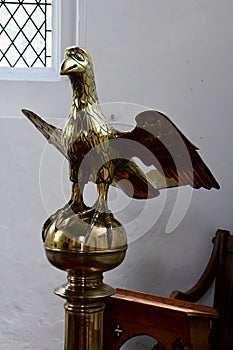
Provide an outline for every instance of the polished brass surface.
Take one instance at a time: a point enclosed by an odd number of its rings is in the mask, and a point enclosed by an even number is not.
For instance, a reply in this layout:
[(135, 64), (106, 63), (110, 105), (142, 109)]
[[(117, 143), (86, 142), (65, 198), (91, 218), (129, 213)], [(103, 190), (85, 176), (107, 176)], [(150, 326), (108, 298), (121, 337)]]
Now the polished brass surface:
[[(49, 217), (43, 227), (43, 238), (47, 257), (52, 265), (68, 272), (68, 282), (55, 290), (56, 294), (66, 299), (66, 327), (65, 350), (102, 350), (102, 329), (104, 305), (101, 299), (115, 292), (113, 288), (104, 284), (102, 280), (103, 272), (114, 268), (120, 264), (124, 258), (127, 247), (126, 233), (123, 227), (114, 217), (108, 207), (108, 191), (110, 185), (119, 187), (130, 197), (144, 199), (156, 197), (161, 189), (176, 186), (190, 185), (195, 188), (219, 188), (218, 184), (208, 168), (199, 155), (196, 148), (181, 132), (168, 117), (157, 111), (144, 111), (136, 117), (137, 126), (131, 132), (121, 132), (113, 128), (107, 121), (100, 107), (97, 95), (92, 60), (86, 51), (77, 47), (71, 47), (66, 50), (60, 73), (70, 78), (73, 94), (70, 112), (64, 127), (60, 129), (48, 123), (31, 111), (23, 110), (24, 114), (38, 129), (69, 161), (69, 173), (72, 184), (70, 201)], [(97, 189), (97, 200), (91, 208), (85, 204), (84, 189), (89, 181), (95, 182)], [(154, 165), (155, 169), (146, 174), (140, 168), (131, 158), (138, 157), (148, 166)], [(123, 179), (128, 181), (118, 181)], [(128, 183), (132, 183), (133, 188)]]
[(125, 249), (126, 243), (126, 234), (124, 229), (120, 223), (114, 218), (112, 214), (108, 216), (108, 221), (109, 227), (106, 227), (106, 223), (99, 217), (98, 221), (94, 226), (91, 221), (92, 217), (87, 220), (81, 219), (80, 216), (71, 211), (70, 216), (60, 222), (60, 224), (56, 226), (54, 222), (48, 227), (45, 242), (45, 248), (48, 249), (57, 251), (80, 252), (100, 252), (120, 250)]
[(64, 306), (65, 308), (65, 350), (74, 350), (78, 349), (87, 350), (101, 350), (103, 346), (103, 314), (105, 306), (101, 299), (114, 293), (116, 291), (113, 288), (102, 283), (102, 274), (82, 275), (76, 275), (69, 273), (68, 276), (68, 283), (60, 287), (55, 289), (55, 294), (63, 298), (68, 299)]
[[(66, 50), (64, 61), (61, 66), (61, 75), (67, 75), (70, 79), (73, 95), (70, 113), (62, 130), (49, 124), (33, 112), (25, 110), (22, 111), (38, 129), (69, 161), (70, 177), (72, 184), (72, 191), (69, 203), (52, 215), (44, 225), (43, 234), (45, 238), (52, 224), (58, 230), (63, 229), (64, 225), (69, 224), (78, 217), (89, 224), (83, 245), (88, 247), (91, 228), (104, 222), (108, 230), (108, 248), (112, 247), (112, 215), (108, 209), (107, 200), (108, 189), (110, 185), (116, 186), (122, 189), (128, 196), (140, 199), (144, 199), (156, 197), (161, 189), (177, 186), (189, 185), (195, 188), (219, 188), (217, 181), (199, 155), (197, 147), (192, 144), (166, 115), (159, 112), (149, 110), (136, 115), (136, 126), (131, 132), (121, 132), (113, 128), (107, 121), (99, 105), (94, 76), (92, 60), (86, 51), (78, 47), (71, 47)], [(98, 199), (91, 209), (87, 206), (83, 197), (85, 185), (90, 181), (97, 184)], [(155, 169), (146, 174), (140, 168), (131, 158), (138, 156), (146, 166), (154, 165)], [(130, 181), (118, 181), (123, 179)]]
[(68, 272), (79, 273), (83, 272), (88, 274), (93, 273), (101, 273), (112, 269), (118, 266), (122, 261), (125, 255), (126, 247), (121, 249), (113, 251), (101, 252), (78, 252), (60, 251), (50, 249), (46, 249), (46, 253), (49, 260), (51, 264), (60, 269), (64, 270)]
[(65, 316), (65, 345), (64, 350), (101, 350), (103, 347), (103, 314), (105, 305), (101, 302), (94, 303), (81, 305), (74, 302), (69, 302), (65, 304), (66, 315)]
[[(85, 275), (87, 274), (76, 276), (78, 275), (68, 274), (68, 282), (54, 289), (55, 294), (59, 296), (68, 300), (71, 299), (81, 303), (82, 304), (84, 299), (86, 302), (87, 300), (92, 301), (100, 298), (104, 298), (115, 293), (115, 289), (108, 285), (103, 283), (103, 279), (102, 274), (94, 274), (92, 275)], [(70, 283), (71, 278), (74, 280)]]

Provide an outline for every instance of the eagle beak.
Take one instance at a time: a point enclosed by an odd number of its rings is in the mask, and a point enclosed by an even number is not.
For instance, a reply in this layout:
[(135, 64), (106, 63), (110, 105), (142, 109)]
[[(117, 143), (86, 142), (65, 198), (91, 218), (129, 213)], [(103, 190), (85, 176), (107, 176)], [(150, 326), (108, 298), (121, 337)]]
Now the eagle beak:
[(67, 75), (71, 73), (72, 73), (73, 69), (76, 69), (77, 67), (77, 63), (70, 57), (66, 57), (61, 66), (60, 73), (60, 75)]

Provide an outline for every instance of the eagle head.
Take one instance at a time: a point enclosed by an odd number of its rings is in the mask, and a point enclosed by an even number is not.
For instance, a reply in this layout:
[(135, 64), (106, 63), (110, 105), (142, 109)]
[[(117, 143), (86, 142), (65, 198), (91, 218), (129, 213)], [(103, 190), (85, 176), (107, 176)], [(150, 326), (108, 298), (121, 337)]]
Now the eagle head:
[(84, 49), (77, 47), (70, 47), (66, 49), (64, 61), (63, 61), (61, 66), (60, 73), (62, 75), (71, 75), (83, 73), (87, 70), (88, 67), (92, 66), (91, 60), (88, 54)]

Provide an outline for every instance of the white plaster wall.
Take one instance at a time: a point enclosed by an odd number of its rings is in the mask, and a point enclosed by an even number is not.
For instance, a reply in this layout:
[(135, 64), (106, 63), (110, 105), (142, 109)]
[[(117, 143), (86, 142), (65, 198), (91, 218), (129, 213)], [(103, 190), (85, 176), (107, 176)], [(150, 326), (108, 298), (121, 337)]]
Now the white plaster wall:
[[(233, 230), (232, 214), (233, 126), (232, 120), (233, 110), (232, 96), (233, 84), (232, 47), (233, 35), (232, 13), (233, 5), (232, 0), (208, 0), (202, 1), (170, 0), (118, 0), (87, 0), (86, 5), (86, 47), (91, 53), (95, 64), (97, 84), (101, 102), (124, 101), (138, 104), (161, 110), (170, 116), (192, 141), (199, 146), (200, 152), (221, 185), (221, 191), (194, 191), (187, 207), (188, 188), (182, 191), (176, 216), (182, 215), (184, 207), (187, 214), (171, 234), (164, 233), (178, 192), (171, 190), (167, 195), (165, 207), (152, 228), (138, 240), (130, 244), (126, 258), (120, 267), (106, 274), (105, 280), (114, 286), (154, 293), (167, 296), (174, 289), (186, 290), (192, 286), (204, 268), (212, 248), (211, 239), (217, 227)], [(1, 94), (5, 98), (1, 100), (0, 139), (1, 149), (0, 188), (1, 197), (0, 224), (1, 229), (0, 268), (1, 279), (0, 304), (1, 321), (0, 326), (0, 348), (12, 350), (32, 349), (37, 350), (63, 349), (63, 301), (53, 295), (52, 289), (66, 281), (66, 275), (50, 266), (45, 258), (40, 234), (41, 227), (48, 215), (64, 204), (69, 188), (66, 178), (66, 167), (61, 156), (49, 146), (45, 149), (45, 142), (36, 130), (16, 112), (7, 114), (7, 109), (17, 111), (23, 107), (32, 108), (48, 119), (52, 116), (62, 117), (68, 113), (70, 93), (67, 80), (62, 91), (53, 85), (39, 85), (34, 91), (30, 84), (24, 85), (25, 95), (17, 83), (0, 83)], [(158, 210), (160, 199), (151, 200), (149, 207), (140, 218), (140, 229), (144, 230), (143, 224), (148, 222)], [(117, 212), (118, 217), (124, 222), (140, 209), (140, 204), (131, 202), (129, 211)], [(130, 238), (134, 233), (136, 224), (132, 221), (127, 227)], [(50, 94), (62, 103), (50, 104)], [(18, 87), (18, 95), (12, 96), (11, 87)], [(211, 305), (211, 294), (202, 301)], [(61, 119), (50, 119), (59, 126)], [(120, 201), (125, 199), (119, 194), (114, 194)], [(17, 97), (23, 94), (22, 101)], [(37, 90), (41, 86), (41, 95)]]

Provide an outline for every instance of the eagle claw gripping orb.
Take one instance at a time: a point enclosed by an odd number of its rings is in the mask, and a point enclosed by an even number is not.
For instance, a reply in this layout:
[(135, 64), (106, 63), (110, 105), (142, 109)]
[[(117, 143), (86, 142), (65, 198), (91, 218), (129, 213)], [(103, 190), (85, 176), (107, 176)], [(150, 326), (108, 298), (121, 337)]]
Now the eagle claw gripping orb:
[[(115, 289), (102, 283), (102, 273), (119, 265), (124, 258), (127, 246), (125, 230), (108, 208), (107, 198), (109, 186), (116, 186), (122, 189), (126, 195), (138, 199), (147, 199), (156, 197), (163, 188), (188, 185), (194, 188), (219, 188), (218, 183), (199, 155), (196, 148), (182, 133), (167, 116), (159, 112), (151, 110), (144, 111), (136, 116), (136, 126), (131, 132), (122, 132), (115, 129), (107, 122), (98, 102), (92, 62), (87, 52), (79, 47), (69, 47), (66, 51), (60, 74), (69, 76), (73, 91), (72, 105), (65, 126), (61, 129), (49, 124), (36, 114), (28, 110), (22, 111), (25, 115), (47, 139), (53, 145), (66, 157), (69, 163), (70, 180), (72, 184), (72, 192), (69, 202), (50, 217), (44, 224), (43, 235), (47, 257), (53, 265), (68, 272), (68, 283), (56, 289), (55, 293), (69, 301), (65, 304), (67, 328), (66, 326), (65, 350), (71, 350), (75, 348), (86, 349), (102, 349), (102, 315), (105, 304), (98, 300), (113, 293)], [(85, 204), (84, 191), (85, 186), (90, 180), (96, 184), (98, 197), (94, 205), (90, 208)], [(147, 175), (134, 161), (132, 157), (137, 157), (147, 166), (155, 166)]]

